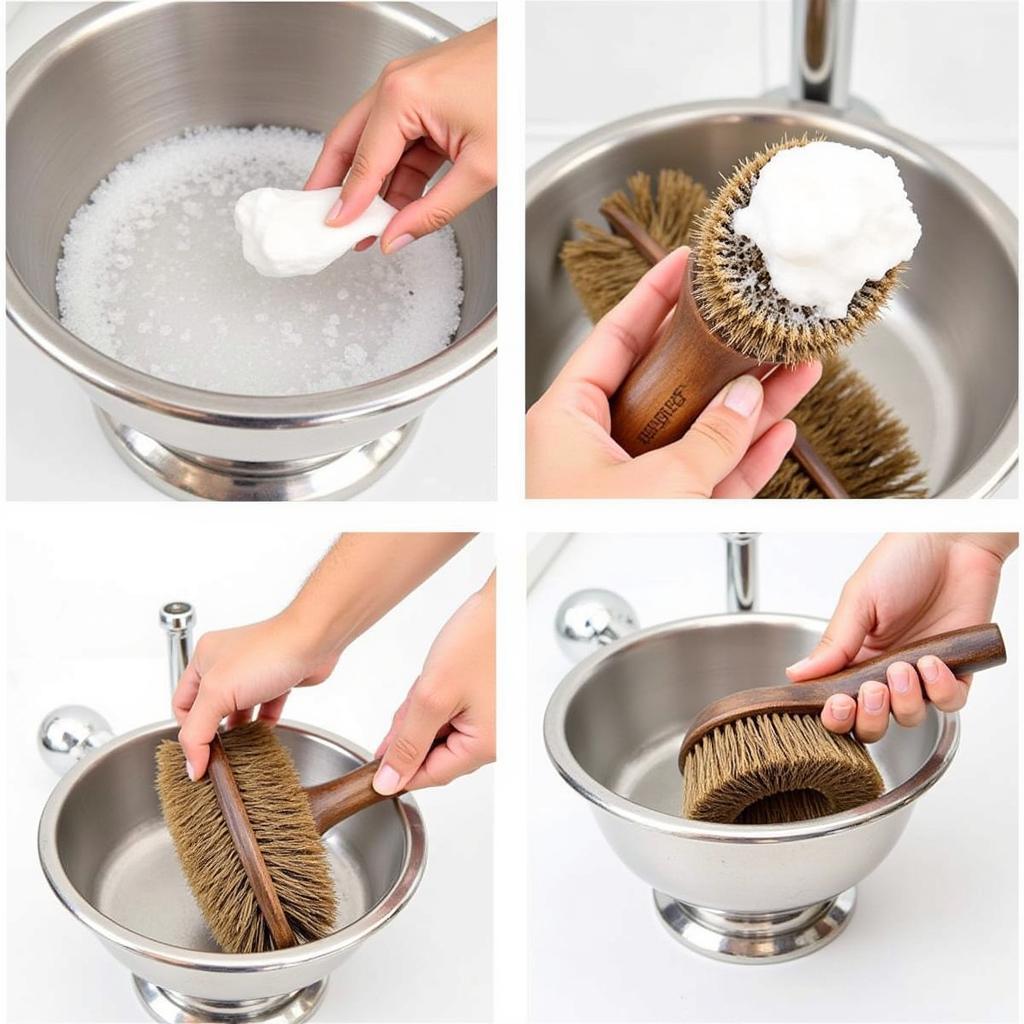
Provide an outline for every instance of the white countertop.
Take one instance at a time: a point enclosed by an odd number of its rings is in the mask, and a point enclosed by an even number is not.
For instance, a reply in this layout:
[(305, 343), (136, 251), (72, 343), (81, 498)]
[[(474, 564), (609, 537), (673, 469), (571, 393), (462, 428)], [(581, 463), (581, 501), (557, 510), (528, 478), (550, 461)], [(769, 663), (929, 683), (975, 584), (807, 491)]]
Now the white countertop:
[[(1017, 1019), (1018, 954), (1017, 807), (1018, 795), (1017, 554), (1007, 570), (993, 619), (1006, 629), (1010, 663), (979, 676), (962, 718), (962, 743), (952, 766), (933, 791), (921, 798), (896, 849), (858, 888), (857, 906), (848, 928), (827, 947), (803, 959), (772, 966), (727, 965), (691, 953), (670, 936), (655, 913), (650, 889), (621, 863), (604, 840), (584, 800), (567, 786), (548, 762), (540, 727), (549, 694), (571, 666), (556, 644), (553, 625), (556, 608), (573, 590), (606, 586), (634, 605), (642, 626), (724, 610), (724, 543), (718, 536), (575, 535), (531, 591), (527, 623), (529, 641), (530, 971), (531, 1018), (540, 1021), (703, 1021), (708, 1022), (923, 1021), (1001, 1021)], [(828, 617), (841, 586), (876, 539), (867, 535), (766, 535), (761, 538), (761, 609)]]
[[(101, 434), (88, 399), (73, 377), (45, 356), (8, 322), (6, 326), (7, 358), (7, 497), (16, 500), (169, 501), (139, 478), (120, 459)], [(496, 363), (493, 359), (473, 375), (444, 391), (428, 410), (409, 449), (381, 479), (358, 496), (362, 500), (490, 500), (496, 496)], [(7, 4), (7, 66), (43, 35), (92, 3), (34, 3)], [(428, 3), (421, 5), (467, 30), (495, 16), (493, 3), (462, 3)]]
[[(200, 630), (238, 625), (271, 614), (287, 601), (338, 532), (330, 505), (314, 507), (301, 532), (268, 529), (258, 521), (217, 516), (195, 519), (192, 531), (183, 529), (180, 509), (168, 504), (139, 517), (130, 506), (80, 506), (79, 519), (94, 543), (89, 546), (66, 530), (67, 505), (13, 506), (9, 518), (9, 575), (19, 599), (10, 606), (7, 743), (7, 1020), (23, 1022), (116, 1022), (148, 1020), (132, 989), (129, 973), (55, 898), (39, 869), (35, 830), (43, 805), (58, 780), (35, 751), (36, 728), (45, 714), (60, 704), (85, 703), (106, 716), (116, 733), (170, 717), (165, 639), (156, 617), (162, 603), (183, 598), (196, 604)], [(428, 850), (424, 880), (406, 908), (353, 954), (332, 976), (317, 1021), (378, 1020), (460, 1021), (490, 1019), (492, 995), (492, 856), (493, 768), (487, 767), (450, 785), (416, 795), (427, 830)], [(448, 617), (493, 569), (493, 543), (481, 536), (347, 650), (330, 681), (291, 695), (284, 718), (313, 723), (373, 750), (417, 674), (431, 641)], [(154, 545), (153, 537), (176, 536), (176, 544)]]

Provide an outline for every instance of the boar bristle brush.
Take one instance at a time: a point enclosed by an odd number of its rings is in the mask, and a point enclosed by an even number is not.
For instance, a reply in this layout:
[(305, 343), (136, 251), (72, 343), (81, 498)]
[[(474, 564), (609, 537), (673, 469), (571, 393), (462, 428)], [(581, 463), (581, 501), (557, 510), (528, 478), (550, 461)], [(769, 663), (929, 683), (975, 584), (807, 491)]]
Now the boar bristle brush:
[[(758, 498), (818, 498), (836, 495), (863, 498), (925, 496), (918, 457), (909, 444), (906, 428), (862, 376), (839, 356), (826, 361), (822, 379), (790, 415), (799, 430), (797, 444)], [(628, 179), (629, 193), (618, 191), (604, 200), (599, 208), (612, 228), (611, 232), (579, 219), (574, 225), (582, 237), (563, 242), (560, 259), (591, 321), (596, 323), (634, 287), (645, 272), (668, 252), (685, 243), (695, 247), (698, 216), (707, 204), (707, 190), (680, 169), (660, 171), (656, 193), (649, 175), (638, 171)], [(816, 477), (823, 463), (834, 477), (831, 492)], [(817, 458), (799, 458), (815, 452)]]
[(253, 953), (321, 939), (335, 930), (336, 899), (330, 866), (321, 835), (344, 818), (386, 798), (371, 789), (376, 761), (320, 786), (304, 789), (289, 753), (266, 724), (255, 722), (218, 734), (211, 746), (209, 773), (196, 783), (188, 778), (183, 751), (178, 743), (164, 740), (158, 748), (156, 785), (165, 819), (186, 878), (215, 940), (226, 953)]
[(883, 790), (883, 780), (864, 746), (852, 736), (828, 732), (818, 717), (828, 698), (840, 692), (856, 699), (860, 686), (867, 681), (885, 681), (887, 668), (897, 661), (915, 664), (928, 654), (940, 658), (955, 674), (962, 675), (1005, 663), (1006, 654), (999, 628), (993, 623), (928, 637), (813, 682), (747, 690), (711, 703), (698, 714), (683, 740), (678, 763), (683, 776), (683, 817), (720, 823), (765, 824), (792, 822), (844, 812), (879, 797)]

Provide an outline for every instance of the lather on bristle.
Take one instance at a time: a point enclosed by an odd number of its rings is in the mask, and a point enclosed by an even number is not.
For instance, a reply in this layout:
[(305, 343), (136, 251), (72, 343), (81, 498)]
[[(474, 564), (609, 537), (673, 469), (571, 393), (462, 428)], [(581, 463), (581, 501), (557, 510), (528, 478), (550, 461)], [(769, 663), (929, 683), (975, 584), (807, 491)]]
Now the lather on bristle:
[[(299, 943), (326, 937), (335, 929), (336, 899), (327, 855), (291, 756), (265, 723), (256, 722), (221, 733), (221, 739), (254, 833), (288, 921)], [(194, 783), (188, 779), (183, 751), (177, 742), (163, 740), (158, 749), (156, 787), (182, 869), (213, 936), (225, 953), (253, 953), (274, 949), (273, 942), (223, 818), (209, 776)]]
[(685, 818), (719, 823), (768, 824), (798, 821), (838, 813), (861, 805), (881, 795), (885, 784), (865, 747), (854, 736), (829, 733), (817, 716), (771, 714), (745, 718), (721, 727), (705, 737), (686, 755), (683, 771), (684, 792), (682, 813)]
[(790, 366), (831, 357), (854, 340), (879, 313), (895, 288), (901, 267), (893, 267), (879, 282), (867, 281), (852, 298), (847, 314), (839, 319), (827, 319), (812, 308), (797, 306), (777, 293), (772, 283), (759, 248), (750, 240), (734, 233), (731, 221), (736, 210), (747, 206), (759, 172), (778, 151), (805, 145), (812, 141), (805, 135), (799, 139), (785, 139), (739, 163), (698, 218), (693, 230), (696, 241), (694, 291), (697, 306), (710, 329), (730, 347), (759, 362), (783, 363)]

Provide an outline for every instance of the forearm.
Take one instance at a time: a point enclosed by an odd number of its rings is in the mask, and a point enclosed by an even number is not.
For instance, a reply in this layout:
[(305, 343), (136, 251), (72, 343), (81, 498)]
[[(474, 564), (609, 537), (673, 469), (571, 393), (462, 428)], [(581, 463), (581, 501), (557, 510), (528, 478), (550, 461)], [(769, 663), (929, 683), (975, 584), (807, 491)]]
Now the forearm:
[(343, 535), (330, 549), (282, 615), (304, 634), (309, 645), (324, 655), (337, 654), (444, 564), (472, 539), (473, 534), (435, 533), (363, 533)]

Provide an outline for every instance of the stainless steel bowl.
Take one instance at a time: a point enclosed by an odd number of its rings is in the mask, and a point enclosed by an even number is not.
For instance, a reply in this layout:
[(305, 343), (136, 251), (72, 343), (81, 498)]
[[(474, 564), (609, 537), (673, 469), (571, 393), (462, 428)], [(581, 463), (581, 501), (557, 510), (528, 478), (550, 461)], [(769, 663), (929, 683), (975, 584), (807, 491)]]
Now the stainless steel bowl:
[(664, 167), (682, 167), (712, 190), (739, 159), (786, 135), (821, 132), (836, 141), (874, 149), (896, 160), (923, 227), (923, 236), (891, 308), (850, 351), (850, 358), (905, 421), (928, 474), (929, 494), (938, 497), (988, 496), (1017, 462), (1017, 221), (1007, 207), (972, 174), (938, 150), (877, 120), (839, 114), (817, 103), (785, 104), (767, 100), (725, 100), (663, 108), (611, 123), (557, 150), (531, 169), (528, 177), (526, 226), (527, 396), (530, 403), (539, 397), (590, 327), (558, 261), (558, 252), (578, 216), (600, 224), (599, 202), (638, 169), (654, 173)]
[(559, 773), (591, 806), (603, 835), (626, 866), (654, 889), (658, 913), (675, 936), (691, 949), (726, 960), (766, 963), (805, 955), (831, 940), (848, 921), (854, 902), (854, 886), (882, 862), (906, 826), (914, 801), (941, 777), (955, 753), (959, 732), (958, 718), (930, 709), (926, 722), (915, 730), (892, 726), (884, 739), (870, 748), (887, 786), (882, 797), (853, 811), (809, 821), (775, 826), (719, 825), (681, 818), (682, 780), (677, 764), (680, 743), (691, 719), (706, 703), (742, 688), (784, 677), (784, 668), (804, 655), (819, 639), (825, 621), (807, 617), (747, 612), (678, 621), (639, 631), (590, 656), (571, 671), (556, 688), (545, 713), (544, 732), (548, 752)]
[(388, 61), (457, 34), (454, 26), (407, 3), (191, 3), (101, 4), (50, 33), (24, 54), (9, 72), (7, 103), (7, 308), (9, 317), (34, 343), (78, 378), (96, 407), (106, 433), (130, 466), (155, 485), (175, 496), (264, 500), (341, 496), (365, 488), (405, 448), (415, 421), (441, 391), (481, 365), (496, 350), (496, 199), (493, 193), (455, 220), (454, 226), (465, 269), (462, 321), (454, 342), (441, 353), (405, 371), (376, 382), (344, 390), (292, 397), (251, 397), (203, 391), (163, 381), (108, 358), (67, 331), (58, 323), (55, 276), (61, 241), (71, 216), (114, 165), (155, 141), (198, 124), (240, 125), (281, 124), (324, 132), (373, 81)]
[[(410, 796), (368, 809), (331, 829), (324, 837), (339, 898), (338, 930), (328, 938), (285, 950), (249, 955), (231, 955), (218, 952), (178, 865), (171, 838), (163, 822), (154, 784), (154, 751), (160, 740), (176, 737), (177, 726), (167, 722), (142, 728), (111, 740), (85, 756), (61, 779), (45, 806), (39, 826), (39, 856), (46, 877), (60, 900), (134, 975), (136, 988), (150, 1014), (165, 1021), (296, 1021), (306, 1019), (320, 1001), (327, 976), (361, 943), (403, 909), (418, 885), (425, 863), (425, 832), (417, 806)], [(295, 761), (304, 785), (319, 784), (369, 760), (368, 752), (328, 732), (304, 725), (282, 724), (277, 733)]]

